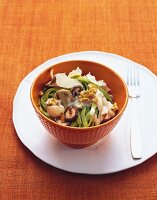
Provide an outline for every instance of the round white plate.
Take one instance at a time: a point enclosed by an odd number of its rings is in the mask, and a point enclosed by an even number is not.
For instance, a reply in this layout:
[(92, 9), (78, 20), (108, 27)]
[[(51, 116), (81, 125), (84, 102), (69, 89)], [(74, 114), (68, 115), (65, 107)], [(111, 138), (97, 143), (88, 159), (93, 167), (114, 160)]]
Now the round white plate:
[[(157, 133), (156, 129), (157, 97), (157, 93), (153, 91), (157, 86), (157, 79), (155, 75), (143, 66), (123, 57), (108, 53), (93, 51), (89, 51), (85, 52), (80, 52), (68, 54), (51, 59), (38, 67), (25, 77), (19, 86), (14, 99), (13, 106), (13, 122), (18, 136), (22, 142), (32, 153), (45, 162), (51, 165), (64, 170), (77, 173), (94, 174), (105, 174), (120, 171), (135, 166), (143, 162), (152, 156), (157, 153)], [(80, 60), (78, 59), (93, 61), (101, 63), (115, 70), (125, 79), (127, 67), (135, 65), (139, 68), (141, 84), (141, 96), (138, 101), (138, 106), (140, 118), (140, 123), (142, 131), (142, 145), (143, 149), (142, 154), (142, 159), (138, 160), (133, 160), (131, 155), (130, 146), (130, 138), (128, 129), (129, 115), (129, 103), (123, 116), (118, 124), (108, 137), (105, 138), (96, 145), (86, 148), (78, 150), (67, 147), (57, 141), (57, 139), (50, 135), (44, 128), (37, 117), (30, 101), (30, 87), (34, 78), (44, 69), (57, 63), (68, 60)]]

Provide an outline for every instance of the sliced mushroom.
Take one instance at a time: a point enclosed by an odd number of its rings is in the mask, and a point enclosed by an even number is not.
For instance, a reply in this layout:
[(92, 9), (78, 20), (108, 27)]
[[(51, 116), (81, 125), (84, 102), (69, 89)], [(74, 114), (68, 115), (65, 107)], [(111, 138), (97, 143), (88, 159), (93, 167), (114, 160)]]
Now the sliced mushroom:
[(52, 79), (51, 78), (51, 83), (55, 83), (56, 81), (56, 77), (54, 75)]
[(73, 96), (74, 97), (78, 95), (83, 89), (79, 84), (78, 86), (74, 86), (71, 91)]
[(54, 73), (53, 67), (50, 71), (50, 76), (52, 81), (54, 78), (55, 77), (53, 71)]
[(71, 102), (73, 99), (72, 94), (69, 90), (61, 89), (57, 91), (56, 92), (54, 96), (54, 98), (59, 99), (61, 100), (61, 104), (62, 103), (64, 107), (67, 107), (69, 102)]
[(56, 82), (56, 77), (54, 76), (52, 80), (45, 84), (46, 87), (56, 87), (60, 88), (61, 87), (57, 85)]
[(68, 121), (66, 122), (71, 121), (76, 120), (76, 119), (78, 115), (78, 108), (75, 106), (70, 106), (68, 107), (67, 107), (64, 113), (65, 117), (65, 121)]
[(45, 84), (45, 86), (50, 87), (59, 87), (56, 83), (56, 77), (57, 76), (53, 75), (53, 69), (51, 69), (50, 72), (51, 81), (49, 81), (49, 82)]
[(58, 88), (62, 88), (59, 86), (54, 82), (54, 83), (51, 81), (45, 84), (45, 86), (49, 88), (53, 87)]
[(59, 105), (55, 105), (51, 106), (47, 106), (47, 108), (46, 108), (48, 113), (53, 117), (56, 118), (56, 117), (60, 117), (62, 113), (63, 115), (64, 111), (64, 107), (62, 105), (58, 106)]

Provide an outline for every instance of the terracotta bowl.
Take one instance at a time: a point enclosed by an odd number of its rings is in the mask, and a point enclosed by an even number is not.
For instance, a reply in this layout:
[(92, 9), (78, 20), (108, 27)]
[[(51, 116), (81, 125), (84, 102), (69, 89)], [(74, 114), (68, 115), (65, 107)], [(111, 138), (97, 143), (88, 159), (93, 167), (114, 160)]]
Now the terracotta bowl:
[(83, 148), (94, 144), (101, 139), (111, 132), (111, 131), (116, 125), (120, 119), (126, 107), (128, 100), (128, 92), (127, 87), (124, 81), (119, 75), (109, 68), (105, 66), (98, 63), (88, 61), (78, 60), (68, 61), (57, 64), (53, 66), (54, 74), (59, 73), (68, 73), (77, 67), (79, 67), (83, 72), (83, 74), (87, 74), (89, 71), (93, 75), (99, 80), (104, 80), (107, 84), (109, 88), (111, 88), (114, 99), (117, 103), (119, 108), (118, 114), (115, 117), (103, 124), (93, 127), (84, 128), (63, 126), (57, 123), (48, 118), (40, 112), (39, 107), (39, 93), (42, 89), (45, 83), (50, 82), (50, 70), (52, 66), (41, 73), (37, 76), (32, 85), (30, 93), (31, 99), (32, 104), (43, 126), (47, 129), (49, 133), (56, 137), (60, 142), (68, 146), (75, 148)]

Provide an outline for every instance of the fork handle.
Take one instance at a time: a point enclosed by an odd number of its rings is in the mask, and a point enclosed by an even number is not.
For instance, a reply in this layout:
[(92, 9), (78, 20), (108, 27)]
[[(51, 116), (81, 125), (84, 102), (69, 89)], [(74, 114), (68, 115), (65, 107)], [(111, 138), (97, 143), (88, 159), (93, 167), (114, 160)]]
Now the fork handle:
[(141, 132), (139, 120), (138, 113), (137, 103), (138, 99), (136, 98), (131, 98), (131, 122), (130, 131), (131, 143), (131, 147), (132, 157), (136, 159), (140, 159), (142, 156), (142, 151), (141, 136)]

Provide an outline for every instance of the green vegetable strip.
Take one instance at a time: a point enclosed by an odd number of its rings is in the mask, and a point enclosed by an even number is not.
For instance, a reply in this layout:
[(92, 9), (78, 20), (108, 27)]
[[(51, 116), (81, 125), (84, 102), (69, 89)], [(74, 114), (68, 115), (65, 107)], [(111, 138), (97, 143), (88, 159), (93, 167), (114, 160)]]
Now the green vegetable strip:
[(43, 96), (40, 100), (40, 103), (42, 107), (46, 110), (46, 104), (44, 100), (43, 101)]
[(56, 92), (52, 92), (49, 94), (49, 98), (53, 98), (55, 93)]
[(97, 107), (95, 110), (95, 114), (98, 116), (99, 115), (99, 111)]
[(90, 110), (86, 115), (87, 123), (90, 119), (91, 115), (90, 114)]
[(88, 85), (85, 81), (84, 83), (82, 83), (86, 91), (88, 89)]
[[(89, 127), (93, 119), (93, 116), (90, 115), (90, 111), (89, 111), (86, 116), (87, 121), (88, 123), (88, 125)], [(94, 102), (91, 107), (92, 108), (94, 108), (96, 112), (96, 105)]]
[(70, 78), (76, 79), (81, 76), (79, 75), (75, 75)]
[(82, 83), (86, 83), (89, 84), (90, 82), (86, 77), (82, 76), (76, 76), (72, 77), (72, 78), (76, 79)]
[(78, 127), (78, 125), (77, 121), (73, 121), (70, 126), (74, 127)]
[(99, 86), (99, 90), (102, 92), (106, 99), (112, 103), (113, 103), (112, 99), (106, 90), (105, 90), (100, 87)]
[(86, 114), (90, 111), (91, 107), (87, 106), (86, 107)]
[(83, 107), (83, 108), (81, 112), (81, 117), (83, 125), (83, 127), (87, 127), (88, 126), (86, 117), (85, 113), (86, 111), (86, 107)]
[(82, 126), (81, 113), (82, 112), (78, 111), (77, 124), (78, 122), (79, 127), (81, 127)]
[(50, 118), (52, 117), (47, 113), (46, 108), (46, 104), (42, 98), (41, 98), (39, 103), (40, 105), (40, 111), (46, 116)]
[(89, 122), (88, 125), (89, 127), (91, 125), (93, 118), (93, 116), (90, 116)]
[(55, 92), (59, 89), (57, 88), (49, 88), (45, 93), (42, 98), (43, 98), (44, 102), (45, 100), (46, 102), (49, 97), (50, 93)]
[(82, 84), (85, 91), (86, 90), (86, 86), (83, 82)]

